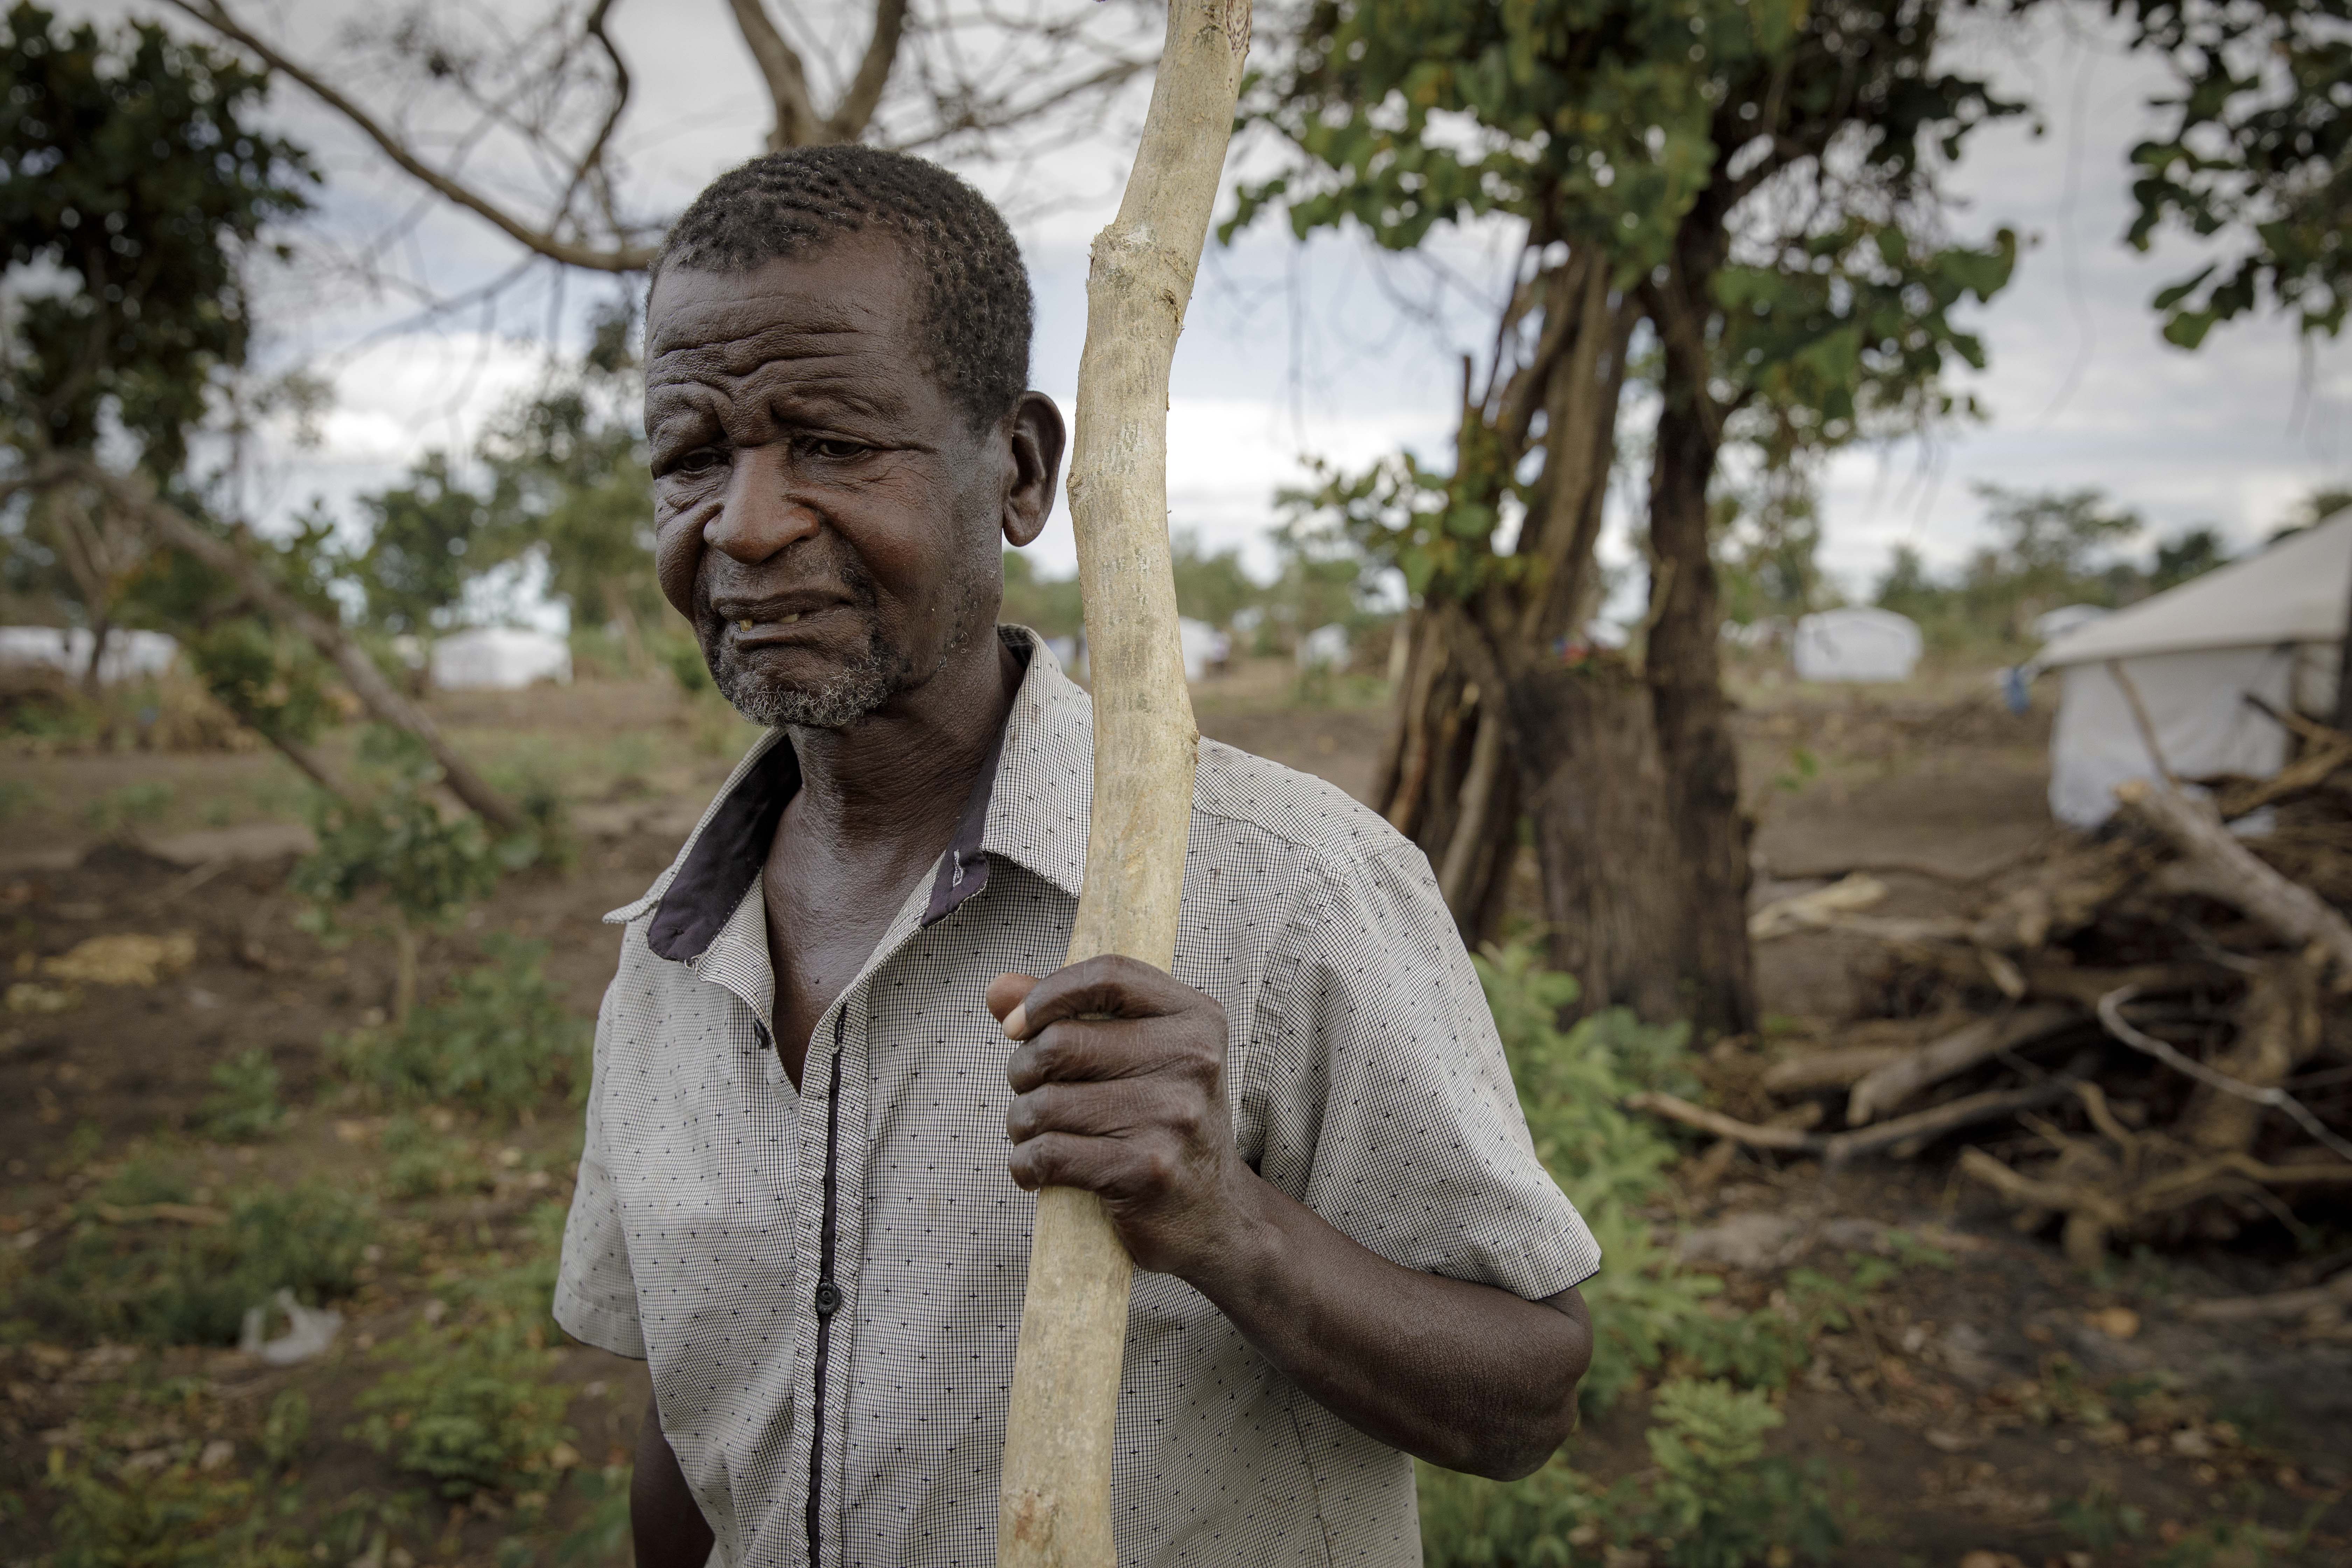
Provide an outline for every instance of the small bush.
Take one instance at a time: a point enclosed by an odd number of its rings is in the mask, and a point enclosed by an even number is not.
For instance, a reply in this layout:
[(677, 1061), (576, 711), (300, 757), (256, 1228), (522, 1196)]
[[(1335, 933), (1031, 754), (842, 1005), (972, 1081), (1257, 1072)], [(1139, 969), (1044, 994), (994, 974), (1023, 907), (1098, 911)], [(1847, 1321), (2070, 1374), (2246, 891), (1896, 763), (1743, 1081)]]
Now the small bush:
[(571, 1392), (549, 1378), (553, 1355), (504, 1332), (469, 1333), (425, 1329), (415, 1331), (392, 1350), (404, 1363), (359, 1397), (364, 1416), (355, 1432), (404, 1469), (431, 1479), (444, 1497), (465, 1500), (478, 1491), (542, 1489), (555, 1465), (554, 1451), (574, 1436), (562, 1420)]
[(57, 1262), (20, 1285), (15, 1308), (45, 1327), (85, 1340), (104, 1339), (162, 1344), (234, 1344), (246, 1310), (284, 1288), (310, 1305), (351, 1293), (373, 1229), (373, 1215), (362, 1201), (325, 1182), (247, 1193), (230, 1201), (226, 1224), (188, 1224), (138, 1215), (138, 1205), (185, 1202), (185, 1188), (147, 1166), (135, 1166), (103, 1189), (100, 1200), (122, 1217), (111, 1221), (96, 1208), (87, 1209)]
[(215, 1090), (200, 1104), (198, 1127), (203, 1135), (217, 1142), (236, 1142), (256, 1141), (277, 1132), (285, 1120), (286, 1109), (278, 1097), (281, 1078), (266, 1049), (254, 1047), (214, 1067), (209, 1076)]
[(1636, 1550), (1670, 1568), (1748, 1568), (1785, 1551), (1783, 1561), (1825, 1562), (1843, 1538), (1822, 1472), (1764, 1453), (1763, 1436), (1783, 1421), (1763, 1394), (1720, 1382), (1676, 1380), (1660, 1386), (1646, 1438), (1654, 1466), (1603, 1491), (1558, 1460), (1525, 1481), (1504, 1485), (1423, 1467), (1419, 1477), (1423, 1551), (1430, 1568), (1598, 1568)]
[(1779, 1546), (1803, 1562), (1822, 1562), (1843, 1542), (1839, 1521), (1828, 1500), (1827, 1480), (1817, 1464), (1802, 1467), (1764, 1453), (1764, 1436), (1785, 1419), (1759, 1391), (1736, 1389), (1728, 1382), (1680, 1380), (1660, 1386), (1646, 1439), (1656, 1465), (1639, 1526), (1672, 1568), (1747, 1568)]
[(495, 1185), (490, 1170), (464, 1139), (444, 1136), (413, 1115), (393, 1117), (384, 1129), (379, 1143), (387, 1157), (383, 1170), (385, 1191), (395, 1199), (414, 1200), (462, 1191), (488, 1191)]
[(65, 1448), (51, 1448), (47, 1483), (62, 1498), (50, 1524), (57, 1549), (50, 1562), (58, 1568), (303, 1568), (308, 1560), (296, 1546), (268, 1540), (266, 1508), (250, 1481), (205, 1475), (184, 1462), (156, 1472), (102, 1477), (87, 1468), (67, 1463)]
[(101, 795), (83, 810), (85, 823), (99, 837), (112, 840), (128, 837), (141, 827), (158, 822), (171, 808), (174, 793), (171, 784), (158, 781), (146, 781), (123, 785)]
[(404, 1026), (357, 1032), (337, 1042), (334, 1048), (350, 1077), (368, 1093), (394, 1105), (462, 1105), (499, 1120), (509, 1120), (552, 1092), (584, 1089), (590, 1036), (589, 1025), (562, 1008), (543, 973), (546, 945), (500, 936), (490, 940), (491, 961), (457, 975), (446, 1000), (418, 1009)]

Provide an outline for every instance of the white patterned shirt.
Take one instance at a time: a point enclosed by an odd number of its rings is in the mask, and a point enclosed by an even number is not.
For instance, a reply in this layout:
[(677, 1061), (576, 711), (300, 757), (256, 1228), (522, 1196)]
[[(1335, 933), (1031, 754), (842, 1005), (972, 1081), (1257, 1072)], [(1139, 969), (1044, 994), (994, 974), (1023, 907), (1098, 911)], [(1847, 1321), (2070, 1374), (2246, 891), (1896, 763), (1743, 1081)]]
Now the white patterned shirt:
[[(670, 868), (643, 898), (606, 917), (627, 927), (597, 1026), (584, 1148), (556, 1289), (555, 1317), (577, 1339), (649, 1363), (663, 1427), (727, 1563), (737, 1568), (992, 1568), (1003, 1436), (1034, 1205), (1007, 1174), (1008, 1041), (984, 1005), (985, 986), (1004, 972), (1045, 975), (1063, 963), (1082, 879), (1092, 768), (1091, 705), (1032, 633), (1005, 632), (1028, 664), (999, 743), (935, 872), (908, 890), (873, 955), (814, 1030), (796, 1093), (771, 1040), (772, 984), (760, 873), (799, 768), (780, 731), (752, 747)], [(1421, 852), (1332, 786), (1227, 746), (1202, 743), (1173, 975), (1222, 1003), (1230, 1025), (1227, 1080), (1239, 1150), (1264, 1179), (1396, 1264), (1542, 1300), (1583, 1281), (1599, 1268), (1595, 1241), (1536, 1158), (1477, 981)], [(1260, 1354), (1205, 1298), (1172, 1275), (1138, 1275), (1118, 1406), (1113, 1500), (1118, 1561), (1129, 1568), (1413, 1565), (1422, 1562), (1410, 1461), (1318, 1405)]]

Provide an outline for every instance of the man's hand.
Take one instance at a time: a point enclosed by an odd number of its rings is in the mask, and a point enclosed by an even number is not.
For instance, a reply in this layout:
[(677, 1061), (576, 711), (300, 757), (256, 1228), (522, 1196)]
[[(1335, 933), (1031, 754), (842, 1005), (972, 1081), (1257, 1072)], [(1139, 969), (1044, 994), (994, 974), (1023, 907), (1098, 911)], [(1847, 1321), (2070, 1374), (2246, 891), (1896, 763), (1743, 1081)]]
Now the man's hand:
[(1219, 1003), (1147, 963), (1119, 956), (1100, 956), (1065, 967), (1041, 981), (1021, 973), (1000, 976), (987, 991), (988, 1007), (1019, 1045), (1007, 1068), (1015, 1096), (1007, 1115), (1012, 1176), (1026, 1191), (1054, 1184), (1099, 1194), (1129, 1253), (1143, 1268), (1193, 1279), (1213, 1259), (1231, 1255), (1258, 1182), (1235, 1148), (1224, 1082), (1227, 1021)]
[(1591, 1357), (1591, 1331), (1576, 1289), (1532, 1302), (1498, 1289), (1409, 1269), (1372, 1252), (1259, 1177), (1237, 1152), (1224, 1085), (1227, 1020), (1218, 1002), (1137, 961), (1107, 955), (1067, 966), (1043, 980), (1003, 974), (989, 987), (987, 1005), (1019, 1047), (1009, 1059), (1011, 1173), (1024, 1190), (1055, 1184), (1097, 1192), (1139, 1266), (1179, 1276), (1214, 1303), (1254, 1346), (1323, 1405), (1378, 1439), (1445, 1467), (1506, 1479), (1530, 1474), (1564, 1441), (1575, 1420), (1575, 1388)]

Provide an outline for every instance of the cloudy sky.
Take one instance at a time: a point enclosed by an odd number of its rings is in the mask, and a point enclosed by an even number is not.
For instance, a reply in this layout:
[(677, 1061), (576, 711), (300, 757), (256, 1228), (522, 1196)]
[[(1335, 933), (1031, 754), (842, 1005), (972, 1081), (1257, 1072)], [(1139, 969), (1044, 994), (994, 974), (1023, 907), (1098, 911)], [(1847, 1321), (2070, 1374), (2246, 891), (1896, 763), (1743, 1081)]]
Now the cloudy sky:
[[(2274, 322), (2227, 328), (2193, 356), (2163, 345), (2146, 302), (2193, 254), (2181, 247), (2140, 258), (2119, 243), (2127, 220), (2127, 149), (2147, 123), (2154, 73), (2122, 56), (2089, 11), (1963, 37), (1955, 48), (2041, 106), (2041, 133), (2016, 122), (1979, 134), (1949, 181), (1961, 235), (2013, 226), (2027, 242), (2015, 283), (1976, 322), (1990, 348), (1990, 370), (1968, 382), (1990, 416), (1922, 442), (1842, 456), (1827, 480), (1825, 565), (1849, 591), (1864, 591), (1899, 542), (1948, 565), (1981, 540), (1977, 480), (2032, 489), (2097, 486), (2147, 516), (2151, 538), (2210, 521), (2241, 544), (2261, 540), (2314, 487), (2352, 480), (2352, 344), (2303, 345)], [(1477, 345), (1485, 286), (1508, 250), (1491, 234), (1450, 241), (1444, 270), (1376, 255), (1349, 236), (1297, 245), (1270, 221), (1207, 258), (1177, 361), (1170, 423), (1173, 519), (1262, 563), (1274, 490), (1300, 478), (1303, 456), (1355, 465), (1402, 446), (1444, 461), (1461, 350)], [(617, 285), (574, 274), (556, 295), (544, 274), (482, 306), (419, 320), (414, 300), (322, 259), (378, 243), (384, 270), (451, 299), (498, 276), (518, 253), (483, 223), (435, 205), (290, 84), (272, 105), (282, 124), (318, 150), (330, 178), (299, 267), (269, 284), (274, 357), (324, 368), (337, 393), (315, 451), (280, 451), (260, 485), (262, 510), (285, 510), (317, 493), (340, 509), (433, 447), (464, 451), (482, 420), (541, 374), (547, 341), (573, 334), (589, 301)], [(615, 32), (636, 79), (636, 106), (620, 136), (639, 209), (673, 212), (708, 177), (758, 149), (769, 121), (764, 96), (721, 0), (637, 0), (617, 6)], [(1044, 158), (963, 170), (1014, 212), (1041, 307), (1033, 379), (1068, 406), (1083, 334), (1085, 244), (1114, 206), (1138, 104), (1131, 97), (1101, 132), (1070, 138)], [(381, 23), (388, 9), (323, 0), (278, 6), (244, 0), (315, 58), (333, 56), (353, 19)], [(1065, 514), (1036, 549), (1056, 571), (1073, 560)], [(62, 9), (108, 17), (159, 8), (117, 0)], [(485, 182), (521, 183), (524, 171), (475, 155)], [(492, 13), (537, 15), (535, 0), (504, 0)]]

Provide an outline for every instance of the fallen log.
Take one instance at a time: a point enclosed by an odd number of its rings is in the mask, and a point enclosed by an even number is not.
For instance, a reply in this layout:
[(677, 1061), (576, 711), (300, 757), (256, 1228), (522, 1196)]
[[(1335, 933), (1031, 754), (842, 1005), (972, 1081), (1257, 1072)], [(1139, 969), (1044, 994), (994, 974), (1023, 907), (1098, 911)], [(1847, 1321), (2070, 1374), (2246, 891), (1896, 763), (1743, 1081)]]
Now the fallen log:
[(1786, 1098), (1833, 1089), (1849, 1089), (1866, 1074), (1913, 1054), (1919, 1047), (1898, 1046), (1855, 1046), (1811, 1052), (1776, 1062), (1760, 1076), (1759, 1084), (1768, 1093)]
[(2249, 1321), (2302, 1317), (2313, 1311), (2333, 1306), (2352, 1307), (2352, 1270), (2347, 1270), (2321, 1285), (2255, 1296), (2210, 1300), (2191, 1303), (2184, 1308), (2185, 1315), (2195, 1320), (2213, 1322)]
[(1854, 1085), (1849, 1099), (1845, 1121), (1853, 1127), (1864, 1124), (1922, 1090), (2008, 1051), (2050, 1036), (2082, 1019), (2081, 1012), (2064, 1004), (2044, 1003), (2020, 1007), (2004, 1015), (1973, 1021), (1948, 1036), (1869, 1072)]
[(2352, 923), (2310, 889), (2287, 879), (2257, 858), (2224, 825), (2211, 803), (2137, 779), (2116, 787), (2115, 797), (2131, 817), (2165, 839), (2182, 858), (2160, 873), (2160, 884), (2171, 890), (2200, 894), (2231, 905), (2294, 946), (2320, 948), (2336, 969), (2335, 986), (2340, 992), (2352, 988)]
[(2032, 1085), (1962, 1097), (1905, 1117), (1892, 1119), (1864, 1130), (1828, 1136), (1820, 1142), (1825, 1164), (1834, 1168), (1860, 1155), (1891, 1148), (1905, 1159), (1922, 1151), (1930, 1141), (1961, 1128), (1995, 1121), (2053, 1103), (2073, 1091), (2088, 1075), (2095, 1058), (2080, 1058), (2063, 1073)]
[(1663, 1092), (1642, 1092), (1626, 1098), (1626, 1108), (1663, 1117), (1741, 1144), (1782, 1152), (1813, 1152), (1820, 1142), (1800, 1128), (1763, 1126), (1746, 1122)]

